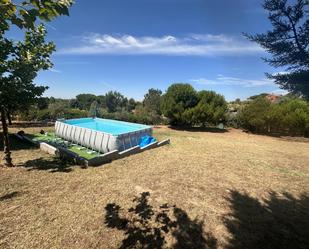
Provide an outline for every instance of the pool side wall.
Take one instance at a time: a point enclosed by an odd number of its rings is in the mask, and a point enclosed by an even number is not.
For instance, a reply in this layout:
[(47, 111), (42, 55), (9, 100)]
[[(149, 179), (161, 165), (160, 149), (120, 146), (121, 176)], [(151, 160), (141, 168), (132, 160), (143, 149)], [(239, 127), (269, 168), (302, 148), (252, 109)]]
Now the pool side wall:
[(107, 153), (115, 150), (122, 151), (138, 145), (141, 137), (147, 135), (152, 135), (152, 128), (147, 128), (132, 132), (121, 134), (116, 136), (111, 134), (86, 128), (80, 127), (66, 123), (62, 121), (56, 121), (55, 126), (55, 135), (64, 139), (71, 142), (81, 145), (90, 149), (98, 151), (102, 153)]

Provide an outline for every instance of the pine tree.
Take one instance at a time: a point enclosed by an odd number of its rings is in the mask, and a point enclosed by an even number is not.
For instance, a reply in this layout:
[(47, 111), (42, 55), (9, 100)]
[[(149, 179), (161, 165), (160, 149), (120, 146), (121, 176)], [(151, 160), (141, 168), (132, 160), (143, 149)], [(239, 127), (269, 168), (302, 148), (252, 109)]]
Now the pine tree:
[(277, 68), (284, 67), (286, 72), (273, 75), (268, 73), (267, 76), (275, 81), (281, 88), (309, 99), (309, 17), (309, 0), (297, 0), (294, 5), (289, 5), (288, 0), (264, 0), (263, 8), (270, 13), (268, 17), (273, 27), (272, 30), (262, 34), (251, 35), (245, 34), (248, 39), (257, 43), (269, 53), (273, 56), (269, 58), (264, 58), (264, 61)]

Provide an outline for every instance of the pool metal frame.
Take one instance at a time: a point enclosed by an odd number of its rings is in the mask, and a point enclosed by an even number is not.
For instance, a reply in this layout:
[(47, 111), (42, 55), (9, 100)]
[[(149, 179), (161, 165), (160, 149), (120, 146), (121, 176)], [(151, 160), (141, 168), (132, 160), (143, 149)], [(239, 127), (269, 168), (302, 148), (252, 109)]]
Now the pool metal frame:
[[(66, 123), (66, 121), (73, 120), (80, 120), (78, 119), (71, 119), (67, 120), (60, 120), (56, 121), (55, 126), (55, 135), (73, 143), (98, 151), (103, 154), (114, 150), (123, 151), (138, 145), (141, 137), (147, 135), (152, 135), (152, 126), (142, 125), (146, 127), (136, 131), (130, 132), (122, 133), (118, 135), (114, 135), (110, 133), (99, 131), (92, 129), (81, 127), (71, 124)], [(127, 122), (112, 120), (114, 122), (132, 124), (136, 125), (137, 124)], [(100, 120), (106, 120), (105, 118)], [(98, 117), (94, 119), (99, 119)]]

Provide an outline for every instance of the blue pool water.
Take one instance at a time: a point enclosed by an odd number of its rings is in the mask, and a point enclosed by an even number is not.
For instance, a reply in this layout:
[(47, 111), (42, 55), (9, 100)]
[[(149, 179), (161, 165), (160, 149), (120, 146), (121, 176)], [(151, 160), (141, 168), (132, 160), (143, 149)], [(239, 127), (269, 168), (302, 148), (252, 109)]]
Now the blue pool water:
[(67, 120), (64, 122), (75, 126), (86, 128), (103, 132), (111, 134), (115, 136), (125, 133), (137, 131), (143, 129), (147, 129), (152, 127), (145, 125), (126, 122), (113, 120), (96, 118), (81, 118), (83, 119), (79, 119)]

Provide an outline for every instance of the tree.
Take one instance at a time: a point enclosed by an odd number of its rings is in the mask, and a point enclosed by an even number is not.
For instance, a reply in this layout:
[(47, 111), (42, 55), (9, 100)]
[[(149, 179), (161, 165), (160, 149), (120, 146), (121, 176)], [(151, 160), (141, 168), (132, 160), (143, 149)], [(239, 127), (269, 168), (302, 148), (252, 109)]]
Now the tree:
[(309, 105), (308, 101), (303, 100), (299, 98), (293, 97), (284, 98), (283, 100), (277, 103), (271, 103), (267, 98), (263, 97), (259, 97), (247, 103), (241, 111), (239, 115), (242, 122), (242, 126), (247, 129), (254, 132), (263, 133), (282, 133), (292, 135), (298, 135), (309, 136)]
[(168, 88), (166, 93), (163, 96), (162, 102), (161, 106), (163, 114), (169, 119), (172, 125), (187, 125), (191, 123), (186, 119), (185, 119), (183, 115), (186, 110), (195, 106), (198, 101), (198, 97), (196, 92), (193, 87), (189, 84), (177, 83), (179, 84), (173, 84)]
[(241, 104), (241, 102), (240, 98), (236, 98), (234, 102), (236, 104)]
[(274, 80), (280, 87), (296, 94), (299, 94), (309, 99), (309, 17), (309, 0), (297, 0), (294, 5), (288, 5), (287, 0), (265, 0), (263, 6), (269, 13), (269, 19), (274, 29), (263, 34), (250, 35), (245, 34), (247, 38), (259, 44), (268, 52), (273, 56), (270, 58), (264, 58), (264, 61), (275, 67), (286, 67), (287, 73), (271, 75), (273, 74), (266, 74), (269, 78)]
[(98, 95), (97, 98), (98, 105), (103, 108), (106, 108), (106, 102), (105, 95)]
[(133, 98), (131, 98), (128, 100), (127, 107), (128, 108), (126, 108), (128, 112), (132, 112), (136, 107), (137, 103), (136, 102)]
[(40, 110), (47, 109), (49, 105), (49, 101), (48, 97), (40, 97), (39, 99), (38, 97), (37, 104), (37, 108)]
[(198, 92), (198, 99), (199, 99), (198, 103), (194, 108), (188, 109), (185, 113), (186, 118), (190, 120), (191, 125), (202, 125), (204, 128), (207, 124), (211, 124), (215, 125), (219, 123), (224, 121), (227, 108), (227, 104), (223, 96), (218, 94), (213, 91), (204, 91), (206, 90)]
[[(54, 43), (45, 43), (46, 29), (41, 25), (36, 28), (36, 20), (38, 18), (44, 21), (49, 21), (59, 15), (67, 15), (69, 6), (73, 3), (71, 0), (54, 1), (52, 0), (26, 0), (22, 2), (14, 3), (10, 0), (0, 0), (0, 94), (0, 105), (1, 119), (3, 131), (4, 151), (4, 157), (5, 165), (13, 167), (9, 145), (8, 129), (6, 120), (8, 112), (13, 109), (20, 109), (22, 104), (25, 108), (43, 93), (46, 88), (37, 86), (32, 83), (39, 70), (46, 70), (52, 66), (49, 57), (54, 48)], [(5, 35), (12, 25), (17, 25), (19, 28), (28, 30), (25, 34), (25, 41), (16, 42), (5, 37)]]
[(1, 92), (0, 96), (1, 116), (4, 136), (5, 150), (5, 160), (7, 165), (12, 165), (8, 143), (8, 139), (6, 123), (6, 114), (11, 110), (16, 110), (25, 109), (35, 102), (36, 98), (42, 95), (42, 94), (47, 88), (42, 86), (37, 86), (32, 82), (37, 75), (37, 71), (42, 69), (45, 70), (52, 66), (49, 57), (54, 48), (54, 43), (45, 43), (44, 38), (46, 34), (45, 28), (42, 25), (35, 29), (26, 32), (25, 39), (23, 42), (14, 43), (14, 53), (4, 62), (7, 64), (6, 69), (6, 74), (2, 74), (1, 81)]
[(15, 3), (11, 0), (0, 0), (0, 11), (1, 15), (0, 22), (1, 30), (8, 30), (10, 23), (17, 26), (22, 29), (22, 28), (31, 29), (35, 28), (35, 23), (38, 18), (43, 21), (50, 21), (56, 17), (62, 15), (69, 15), (69, 8), (72, 4), (74, 0), (63, 0), (59, 1), (49, 0), (27, 0), (16, 2)]
[(253, 100), (246, 105), (243, 109), (240, 115), (241, 115), (241, 120), (244, 128), (254, 132), (266, 132), (270, 130), (269, 126), (270, 122), (269, 117), (270, 117), (269, 113), (271, 109), (271, 102), (267, 99), (264, 97), (258, 97)]
[(64, 118), (64, 113), (68, 106), (67, 105), (64, 101), (55, 100), (55, 102), (50, 104), (49, 107), (50, 118), (55, 119), (60, 118)]
[[(78, 102), (76, 98), (72, 99), (70, 99), (69, 102), (69, 107), (75, 109), (79, 108)], [(51, 101), (50, 99), (50, 103), (53, 103)]]
[(114, 91), (109, 91), (105, 96), (106, 105), (108, 112), (117, 112), (115, 111), (120, 110), (125, 107), (126, 107), (128, 101), (126, 97), (123, 96), (120, 92)]
[(289, 98), (291, 99), (287, 99), (281, 103), (280, 104), (281, 119), (280, 121), (283, 128), (288, 131), (289, 134), (294, 135), (300, 135), (309, 136), (309, 104), (308, 102), (298, 98)]
[(302, 96), (308, 100), (309, 100), (309, 70), (297, 70), (299, 71), (289, 73), (287, 74), (278, 74), (274, 76), (272, 75), (268, 76), (276, 81), (275, 82), (275, 83), (281, 85), (283, 89), (285, 89), (291, 93), (296, 94), (294, 95)]
[[(77, 107), (82, 110), (89, 110), (90, 107), (93, 102), (97, 100), (97, 99), (96, 95), (92, 94), (80, 94), (76, 96), (76, 99), (75, 108)], [(74, 104), (73, 102), (72, 104)]]
[(158, 89), (156, 89), (152, 88), (147, 91), (149, 92), (144, 95), (143, 105), (144, 105), (146, 109), (153, 111), (157, 114), (160, 115), (161, 113), (160, 107), (161, 101), (162, 91)]

